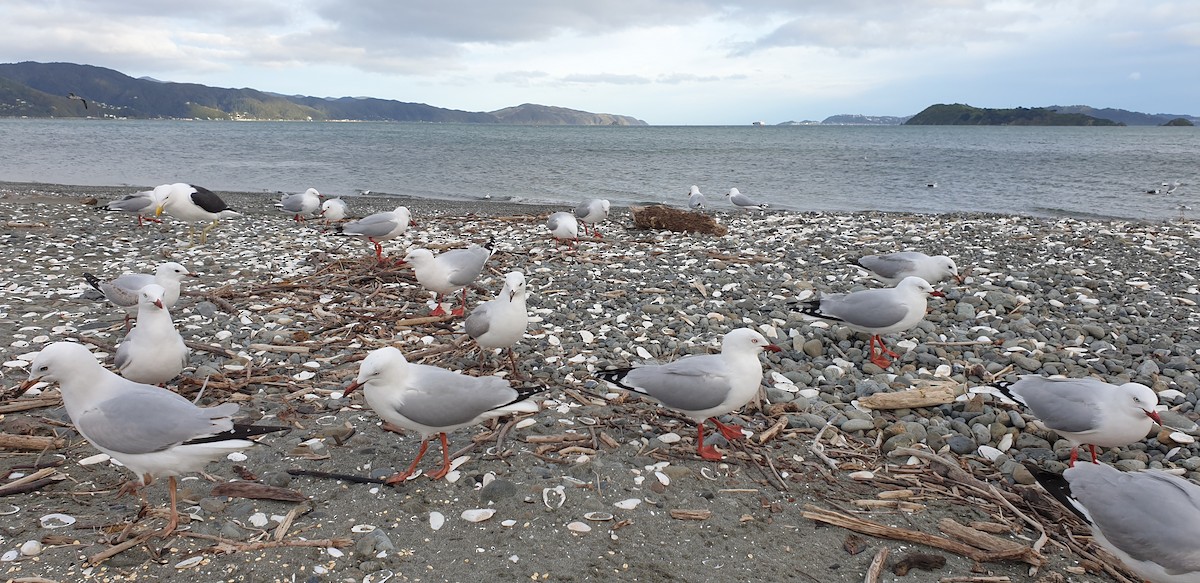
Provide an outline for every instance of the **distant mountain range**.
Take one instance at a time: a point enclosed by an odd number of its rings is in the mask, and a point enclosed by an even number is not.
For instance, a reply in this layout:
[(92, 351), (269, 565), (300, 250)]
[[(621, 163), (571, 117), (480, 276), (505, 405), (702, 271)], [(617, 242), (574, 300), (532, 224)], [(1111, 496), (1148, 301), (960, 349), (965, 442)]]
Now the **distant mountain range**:
[(1110, 108), (1096, 108), (1080, 105), (1031, 108), (997, 109), (978, 108), (960, 104), (936, 104), (913, 116), (872, 116), (857, 114), (843, 114), (831, 116), (821, 121), (788, 121), (777, 125), (1021, 125), (1112, 125), (1145, 126), (1183, 125), (1200, 123), (1200, 117), (1184, 114), (1150, 114)]
[(0, 64), (0, 117), (84, 117), (267, 120), (333, 120), (477, 123), (535, 125), (648, 125), (643, 121), (629, 116), (593, 113), (543, 105), (525, 104), (492, 112), (472, 112), (440, 108), (424, 104), (363, 97), (327, 98), (283, 95), (246, 88), (241, 89), (219, 88), (197, 84), (166, 82), (148, 77), (134, 78), (114, 70), (95, 66), (66, 63), (21, 62)]

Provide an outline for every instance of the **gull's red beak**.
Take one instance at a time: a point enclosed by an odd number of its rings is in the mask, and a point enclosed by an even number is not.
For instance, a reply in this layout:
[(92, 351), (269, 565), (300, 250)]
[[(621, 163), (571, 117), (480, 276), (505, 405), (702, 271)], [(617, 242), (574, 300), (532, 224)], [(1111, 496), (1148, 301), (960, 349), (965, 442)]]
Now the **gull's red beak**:
[(945, 297), (945, 293), (939, 290), (933, 290), (935, 291), (929, 293), (930, 296), (941, 297)]
[(33, 387), (41, 381), (41, 377), (37, 377), (35, 378), (31, 378), (25, 381), (18, 386), (16, 395), (17, 394), (18, 396), (22, 395)]
[(780, 347), (774, 344), (768, 344), (763, 347), (763, 349), (769, 351), (777, 353), (783, 351)]
[(153, 303), (154, 305), (160, 309), (164, 309), (164, 305), (161, 299), (156, 299)]
[(1150, 410), (1145, 412), (1145, 414), (1161, 426), (1163, 425), (1162, 421), (1159, 415), (1156, 411)]
[(348, 396), (354, 391), (358, 389), (362, 385), (356, 380), (346, 387), (343, 393), (343, 396)]

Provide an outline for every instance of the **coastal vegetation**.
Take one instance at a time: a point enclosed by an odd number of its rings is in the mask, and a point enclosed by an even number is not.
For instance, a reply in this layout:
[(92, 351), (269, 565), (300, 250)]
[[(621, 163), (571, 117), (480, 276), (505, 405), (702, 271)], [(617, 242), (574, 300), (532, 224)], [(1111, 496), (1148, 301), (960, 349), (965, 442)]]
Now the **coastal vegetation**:
[[(525, 104), (492, 112), (473, 112), (441, 108), (425, 104), (363, 97), (330, 98), (282, 95), (248, 88), (237, 89), (213, 87), (198, 84), (165, 82), (147, 78), (134, 78), (114, 70), (95, 66), (66, 63), (21, 62), (0, 64), (0, 117), (78, 117), (325, 121), (332, 120), (518, 124), (531, 125), (647, 125), (644, 121), (624, 115), (602, 114), (531, 104)], [(68, 94), (75, 94), (83, 99), (69, 99)]]
[(993, 109), (979, 108), (963, 104), (937, 104), (931, 106), (909, 119), (904, 125), (1011, 125), (1034, 126), (1108, 126), (1125, 125), (1108, 119), (1102, 119), (1079, 113), (1059, 113), (1049, 108), (1031, 108)]

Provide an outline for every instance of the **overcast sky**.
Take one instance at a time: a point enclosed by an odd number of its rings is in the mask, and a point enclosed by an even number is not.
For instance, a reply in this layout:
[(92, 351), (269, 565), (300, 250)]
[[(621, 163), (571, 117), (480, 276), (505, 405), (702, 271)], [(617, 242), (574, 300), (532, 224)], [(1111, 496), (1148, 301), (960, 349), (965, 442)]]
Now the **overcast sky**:
[(634, 116), (656, 125), (740, 125), (755, 121), (819, 120), (834, 114), (910, 115), (933, 103), (966, 103), (983, 108), (1082, 104), (1154, 113), (1200, 114), (1200, 8), (1195, 1), (1063, 0), (751, 0), (731, 3), (712, 0), (442, 0), (436, 3), (387, 0), (207, 0), (201, 3), (152, 0), (0, 0), (0, 61), (60, 61), (108, 67), (136, 77), (318, 96), (370, 96), (471, 111), (490, 111), (526, 102)]

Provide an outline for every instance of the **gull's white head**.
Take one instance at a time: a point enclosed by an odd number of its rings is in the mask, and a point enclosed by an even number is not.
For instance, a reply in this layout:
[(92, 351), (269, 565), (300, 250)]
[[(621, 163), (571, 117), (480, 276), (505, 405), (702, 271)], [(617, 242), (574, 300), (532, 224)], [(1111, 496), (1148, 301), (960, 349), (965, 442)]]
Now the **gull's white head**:
[(143, 287), (139, 291), (139, 305), (152, 305), (160, 309), (164, 309), (164, 296), (166, 292), (164, 288), (157, 284), (150, 284)]
[(1158, 395), (1149, 386), (1133, 382), (1120, 385), (1119, 389), (1130, 401), (1132, 408), (1127, 410), (1134, 418), (1139, 418), (1143, 415), (1162, 425), (1162, 421), (1155, 408), (1159, 402)]
[(756, 331), (749, 328), (741, 328), (726, 333), (722, 341), (722, 353), (748, 353), (756, 354), (764, 350), (775, 352), (780, 352), (781, 348), (769, 342), (766, 338)]
[(388, 346), (370, 352), (360, 364), (359, 371), (355, 381), (345, 389), (344, 395), (348, 395), (359, 388), (372, 383), (391, 383), (402, 381), (406, 375), (408, 367), (408, 362), (401, 351), (394, 347)]
[(507, 296), (510, 302), (515, 300), (518, 296), (524, 300), (526, 292), (526, 280), (524, 274), (519, 271), (513, 271), (505, 274), (505, 283), (501, 293), (501, 297)]
[(65, 378), (69, 378), (75, 375), (86, 374), (93, 368), (99, 364), (95, 357), (87, 348), (80, 344), (69, 342), (57, 342), (44, 347), (34, 359), (30, 367), (30, 373), (27, 382), (22, 385), (22, 389), (27, 389), (39, 381), (50, 382), (60, 382)]
[(181, 281), (184, 276), (196, 276), (182, 265), (176, 262), (166, 262), (156, 267), (155, 274), (156, 279), (163, 281)]

